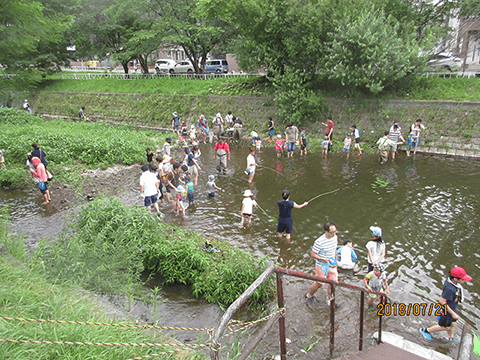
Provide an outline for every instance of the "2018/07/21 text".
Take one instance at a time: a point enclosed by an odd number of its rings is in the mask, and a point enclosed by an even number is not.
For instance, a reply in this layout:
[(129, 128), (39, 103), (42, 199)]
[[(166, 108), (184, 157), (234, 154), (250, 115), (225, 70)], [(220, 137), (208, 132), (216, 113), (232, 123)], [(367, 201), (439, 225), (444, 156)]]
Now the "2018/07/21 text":
[(416, 316), (435, 315), (433, 316), (445, 315), (447, 312), (447, 304), (442, 305), (438, 303), (411, 303), (407, 304), (403, 303), (383, 304), (381, 303), (377, 305), (377, 316), (408, 316), (412, 315)]

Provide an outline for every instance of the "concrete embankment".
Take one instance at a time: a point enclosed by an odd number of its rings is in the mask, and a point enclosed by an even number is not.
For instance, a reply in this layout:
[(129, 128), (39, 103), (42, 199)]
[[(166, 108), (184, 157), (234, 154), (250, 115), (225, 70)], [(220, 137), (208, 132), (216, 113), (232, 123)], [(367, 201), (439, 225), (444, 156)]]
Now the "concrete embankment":
[[(422, 134), (418, 152), (423, 153), (476, 158), (480, 156), (480, 102), (415, 101), (395, 100), (372, 100), (326, 99), (328, 110), (320, 113), (315, 119), (306, 119), (302, 126), (307, 126), (307, 137), (320, 137), (324, 134), (326, 117), (331, 114), (335, 123), (335, 137), (342, 141), (352, 124), (356, 124), (361, 132), (361, 143), (372, 144), (397, 120), (405, 138), (411, 125), (419, 118), (427, 128)], [(225, 115), (228, 110), (243, 120), (247, 131), (255, 129), (261, 133), (266, 132), (267, 117), (272, 115), (276, 124), (276, 132), (281, 134), (288, 119), (281, 121), (275, 118), (275, 101), (270, 97), (210, 96), (189, 96), (146, 94), (131, 94), (39, 92), (31, 102), (37, 114), (45, 114), (76, 118), (80, 107), (85, 106), (87, 115), (94, 120), (158, 128), (170, 128), (173, 111), (178, 111), (182, 119), (190, 123), (196, 121), (201, 113), (211, 120), (217, 111)]]

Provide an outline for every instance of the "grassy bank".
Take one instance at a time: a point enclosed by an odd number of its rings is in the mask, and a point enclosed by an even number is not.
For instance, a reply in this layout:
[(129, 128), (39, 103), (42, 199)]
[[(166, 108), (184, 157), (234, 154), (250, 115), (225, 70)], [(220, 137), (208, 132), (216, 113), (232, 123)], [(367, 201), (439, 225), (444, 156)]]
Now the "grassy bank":
[(125, 164), (140, 163), (145, 161), (145, 149), (149, 147), (155, 150), (155, 145), (163, 143), (158, 132), (138, 131), (128, 127), (113, 126), (101, 122), (97, 124), (69, 122), (59, 120), (45, 121), (38, 117), (16, 109), (0, 108), (0, 147), (4, 154), (7, 170), (0, 172), (0, 185), (5, 188), (19, 188), (31, 185), (31, 179), (25, 165), (26, 153), (32, 151), (31, 143), (37, 143), (46, 153), (50, 172), (62, 183), (77, 184), (82, 170), (87, 169), (106, 168), (114, 164)]
[[(212, 79), (191, 79), (183, 77), (168, 77), (127, 80), (114, 79), (110, 78), (85, 80), (63, 80), (60, 75), (53, 75), (38, 90), (43, 91), (68, 92), (119, 93), (178, 95), (193, 95), (197, 96), (210, 95), (235, 96), (272, 96), (274, 89), (265, 77), (259, 77), (241, 78), (231, 77)], [(314, 87), (326, 98), (352, 98), (392, 100), (390, 99), (417, 100), (464, 101), (478, 101), (480, 97), (480, 79), (473, 77), (444, 78), (431, 75), (418, 78), (410, 88), (397, 88), (385, 91), (378, 96), (356, 93), (350, 89), (329, 86), (328, 82), (320, 80)]]
[[(113, 319), (101, 314), (106, 310), (94, 298), (76, 286), (74, 282), (64, 279), (58, 275), (47, 279), (42, 269), (53, 265), (48, 263), (41, 264), (36, 261), (20, 263), (9, 256), (0, 254), (0, 275), (2, 279), (0, 286), (1, 297), (0, 312), (4, 317), (38, 319), (48, 319), (83, 322), (132, 324), (134, 320)], [(158, 331), (152, 332), (141, 329), (134, 329), (104, 326), (38, 323), (0, 320), (3, 340), (116, 343), (172, 343), (172, 339)], [(173, 350), (173, 346), (161, 347), (102, 346), (33, 344), (3, 343), (0, 347), (0, 359), (77, 359), (81, 360), (94, 359), (126, 359)], [(7, 214), (4, 208), (0, 213), (0, 243), (4, 243), (11, 255), (23, 261), (27, 258), (23, 252), (23, 240), (9, 234), (7, 224)], [(182, 359), (194, 359), (207, 358), (204, 354), (187, 351), (182, 351)], [(174, 355), (170, 354), (163, 357), (174, 359)]]

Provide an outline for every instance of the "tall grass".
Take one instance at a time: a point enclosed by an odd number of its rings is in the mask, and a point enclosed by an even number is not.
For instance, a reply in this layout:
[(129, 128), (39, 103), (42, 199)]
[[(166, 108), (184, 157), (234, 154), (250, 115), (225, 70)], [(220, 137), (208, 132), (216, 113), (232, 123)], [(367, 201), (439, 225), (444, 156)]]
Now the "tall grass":
[[(4, 255), (0, 255), (0, 275), (2, 279), (0, 286), (0, 314), (5, 317), (61, 320), (80, 322), (132, 324), (132, 320), (111, 319), (102, 314), (101, 306), (94, 298), (70, 283), (68, 285), (57, 275), (48, 280), (38, 271), (37, 262), (21, 264)], [(139, 329), (98, 326), (63, 324), (37, 323), (0, 320), (1, 339), (41, 341), (116, 343), (172, 343), (172, 340), (159, 331), (149, 332)], [(125, 359), (152, 354), (174, 349), (174, 347), (147, 347), (109, 346), (60, 345), (3, 343), (0, 347), (0, 358), (22, 360), (41, 359), (76, 359), (80, 360), (99, 359)], [(23, 246), (23, 240), (9, 235), (7, 217), (3, 208), (0, 218), (0, 242), (5, 244), (9, 253), (20, 255), (19, 251)], [(183, 350), (183, 359), (194, 359), (207, 358), (204, 354)], [(173, 359), (176, 355), (166, 355), (163, 359)], [(43, 264), (47, 267), (53, 264)]]
[(0, 184), (4, 187), (19, 187), (30, 179), (25, 165), (26, 153), (32, 151), (31, 143), (36, 143), (46, 152), (49, 169), (60, 182), (69, 183), (76, 180), (81, 169), (86, 168), (94, 169), (99, 168), (106, 168), (114, 164), (131, 164), (145, 162), (145, 149), (149, 147), (155, 150), (156, 144), (161, 144), (160, 133), (151, 131), (137, 131), (133, 128), (126, 126), (116, 126), (103, 123), (85, 123), (57, 120), (46, 121), (38, 117), (16, 109), (0, 108), (0, 147), (3, 151), (8, 170), (0, 172)]
[[(45, 264), (45, 272), (67, 279), (85, 288), (108, 293), (113, 292), (125, 292), (125, 284), (139, 284), (141, 276), (145, 271), (160, 274), (165, 283), (179, 283), (193, 286), (193, 294), (226, 308), (267, 268), (266, 259), (256, 259), (248, 253), (231, 247), (227, 242), (214, 242), (215, 247), (220, 248), (221, 252), (207, 252), (202, 249), (205, 239), (199, 234), (180, 228), (175, 225), (159, 222), (142, 208), (122, 206), (119, 199), (113, 199), (99, 199), (92, 202), (80, 213), (73, 227), (74, 234), (58, 240), (54, 245), (43, 244), (38, 254), (39, 263)], [(250, 305), (257, 308), (262, 307), (270, 297), (272, 291), (271, 282), (258, 289), (251, 298)]]

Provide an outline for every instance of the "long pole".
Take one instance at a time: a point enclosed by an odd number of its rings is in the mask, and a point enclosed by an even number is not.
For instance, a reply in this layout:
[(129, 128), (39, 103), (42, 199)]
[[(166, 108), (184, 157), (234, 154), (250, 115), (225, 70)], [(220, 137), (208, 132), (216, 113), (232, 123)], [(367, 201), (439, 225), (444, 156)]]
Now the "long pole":
[(322, 196), (336, 192), (340, 190), (341, 189), (338, 189), (328, 192), (320, 194), (316, 196), (308, 201), (306, 202), (310, 202)]

